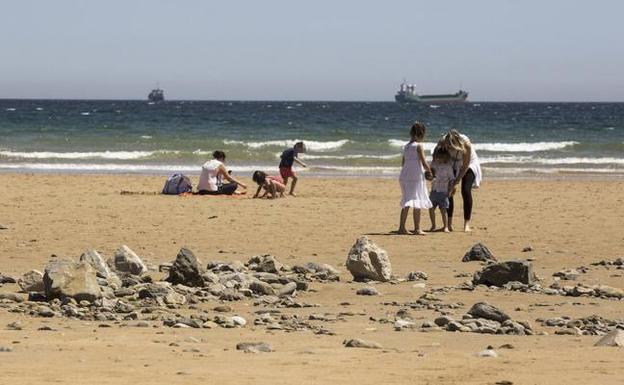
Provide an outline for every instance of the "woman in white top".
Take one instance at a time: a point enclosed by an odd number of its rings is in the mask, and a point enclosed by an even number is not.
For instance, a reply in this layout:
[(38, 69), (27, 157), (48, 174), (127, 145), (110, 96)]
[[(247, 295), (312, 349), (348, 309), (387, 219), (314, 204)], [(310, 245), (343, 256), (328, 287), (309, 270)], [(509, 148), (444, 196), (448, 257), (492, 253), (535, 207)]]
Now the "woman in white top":
[[(464, 231), (468, 232), (471, 231), (471, 219), (473, 202), (471, 189), (480, 187), (482, 176), (480, 164), (475, 150), (468, 137), (455, 130), (450, 130), (441, 140), (438, 145), (448, 150), (451, 156), (456, 177), (455, 176), (454, 186), (458, 185), (461, 181), (461, 191), (464, 208)], [(452, 232), (452, 219), (454, 208), (454, 200), (452, 194), (449, 198), (448, 221), (448, 227)]]
[[(203, 195), (218, 195), (222, 194), (227, 195), (233, 195), (239, 185), (244, 188), (247, 186), (230, 176), (224, 165), (225, 157), (225, 153), (221, 151), (216, 151), (212, 153), (214, 159), (206, 162), (203, 166), (198, 185), (198, 194)], [(224, 179), (231, 183), (223, 183)]]

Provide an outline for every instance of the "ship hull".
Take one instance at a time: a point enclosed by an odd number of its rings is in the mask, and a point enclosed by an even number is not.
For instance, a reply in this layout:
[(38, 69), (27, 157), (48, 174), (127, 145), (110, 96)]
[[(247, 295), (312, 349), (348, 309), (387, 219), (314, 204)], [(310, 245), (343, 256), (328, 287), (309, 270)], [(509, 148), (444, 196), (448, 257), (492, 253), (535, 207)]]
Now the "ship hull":
[(422, 103), (436, 104), (462, 103), (466, 101), (468, 96), (468, 92), (463, 92), (454, 94), (434, 95), (410, 95), (399, 93), (396, 94), (395, 97), (396, 102), (404, 104), (424, 104)]

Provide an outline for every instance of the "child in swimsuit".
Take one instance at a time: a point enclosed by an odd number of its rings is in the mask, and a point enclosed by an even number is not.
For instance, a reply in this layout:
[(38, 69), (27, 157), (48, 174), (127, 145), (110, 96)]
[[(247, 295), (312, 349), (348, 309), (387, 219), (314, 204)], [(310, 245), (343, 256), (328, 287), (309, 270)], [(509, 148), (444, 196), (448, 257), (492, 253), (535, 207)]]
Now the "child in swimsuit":
[[(253, 181), (258, 184), (258, 188), (253, 198), (263, 198), (268, 196), (268, 198), (273, 199), (277, 198), (279, 193), (279, 197), (284, 197), (284, 193), (286, 188), (283, 181), (281, 177), (277, 176), (269, 176), (265, 173), (259, 170), (254, 172), (252, 177)], [(260, 197), (260, 193), (264, 188), (264, 192)]]

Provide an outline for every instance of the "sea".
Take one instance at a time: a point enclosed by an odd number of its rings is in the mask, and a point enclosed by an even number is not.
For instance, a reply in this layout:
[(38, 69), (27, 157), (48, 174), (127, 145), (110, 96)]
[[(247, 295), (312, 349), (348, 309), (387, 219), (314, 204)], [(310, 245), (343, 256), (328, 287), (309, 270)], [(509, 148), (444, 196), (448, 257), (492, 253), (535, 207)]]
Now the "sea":
[(426, 123), (427, 131), (424, 145), (428, 156), (439, 138), (450, 129), (455, 129), (469, 136), (477, 151), (485, 177), (512, 177), (586, 175), (622, 177), (624, 173), (624, 103), (531, 103), (471, 102), (443, 105), (401, 105), (391, 102), (239, 101), (168, 101), (160, 103), (114, 100), (4, 100), (0, 101), (0, 172), (57, 173), (108, 173), (168, 175), (177, 172), (196, 175), (215, 149), (225, 151), (227, 168), (238, 175), (249, 176), (255, 169), (276, 173), (281, 152), (298, 141), (305, 141), (308, 151), (300, 156), (309, 166), (305, 173), (311, 176), (396, 176), (400, 170), (402, 146), (408, 141), (410, 125), (417, 120)]

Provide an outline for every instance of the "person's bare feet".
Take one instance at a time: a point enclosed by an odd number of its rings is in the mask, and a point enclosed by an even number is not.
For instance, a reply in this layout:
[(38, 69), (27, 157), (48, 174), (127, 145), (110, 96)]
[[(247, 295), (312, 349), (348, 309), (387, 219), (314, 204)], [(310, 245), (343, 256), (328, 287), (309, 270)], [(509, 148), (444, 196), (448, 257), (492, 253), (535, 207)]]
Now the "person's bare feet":
[(397, 232), (398, 234), (403, 235), (407, 235), (408, 233), (406, 229), (404, 228), (399, 228)]
[(426, 235), (428, 234), (423, 231), (419, 229), (416, 230), (414, 230), (413, 233), (415, 235)]
[(470, 225), (470, 221), (466, 221), (464, 224), (464, 232), (471, 232), (472, 230)]
[(435, 226), (431, 226), (429, 230), (426, 231), (430, 232), (435, 232), (436, 230)]
[(445, 227), (440, 230), (441, 231), (445, 233), (450, 233), (450, 231), (448, 227)]
[(453, 232), (454, 230), (453, 226), (449, 224), (447, 228), (449, 232)]
[(289, 193), (289, 195), (293, 197), (297, 197), (297, 195), (293, 192)]

